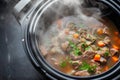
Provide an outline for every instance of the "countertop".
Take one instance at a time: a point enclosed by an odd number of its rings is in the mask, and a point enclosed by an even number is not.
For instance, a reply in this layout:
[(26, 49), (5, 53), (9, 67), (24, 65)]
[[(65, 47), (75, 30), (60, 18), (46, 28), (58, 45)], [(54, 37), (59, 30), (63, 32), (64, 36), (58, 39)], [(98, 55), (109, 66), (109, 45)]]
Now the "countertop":
[(18, 0), (14, 0), (12, 1), (12, 0), (7, 3), (4, 3), (0, 1), (0, 80), (45, 80), (41, 75), (33, 66), (27, 56), (25, 52), (24, 51), (21, 39), (21, 33), (22, 33), (20, 25), (18, 24), (15, 18), (12, 13), (13, 7)]

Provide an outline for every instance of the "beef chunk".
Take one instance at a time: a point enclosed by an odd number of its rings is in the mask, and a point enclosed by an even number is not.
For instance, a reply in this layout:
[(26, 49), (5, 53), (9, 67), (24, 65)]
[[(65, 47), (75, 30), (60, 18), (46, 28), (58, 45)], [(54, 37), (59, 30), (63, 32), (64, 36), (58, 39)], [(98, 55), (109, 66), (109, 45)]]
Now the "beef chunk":
[(107, 61), (105, 58), (101, 57), (100, 60), (101, 63), (106, 63)]
[(90, 76), (90, 73), (86, 70), (82, 70), (84, 71), (78, 71), (73, 74), (76, 76)]
[(62, 51), (66, 51), (69, 44), (69, 42), (67, 41), (61, 44), (61, 48), (64, 50)]
[(108, 27), (106, 27), (103, 29), (103, 33), (107, 35), (111, 34), (109, 32), (109, 31)]
[(101, 71), (102, 67), (98, 66), (96, 69), (95, 75), (96, 74), (101, 74), (102, 72)]
[(70, 56), (71, 60), (76, 61), (77, 60), (81, 60), (82, 58), (82, 56), (75, 56), (74, 54), (70, 54)]
[(82, 56), (84, 60), (85, 59), (93, 59), (93, 58), (96, 53), (95, 51), (85, 51)]
[(112, 49), (111, 47), (110, 52), (112, 56), (116, 54), (116, 53), (119, 51), (113, 48)]
[(110, 39), (107, 35), (107, 37), (105, 37), (103, 41), (105, 44), (109, 44), (110, 43)]
[(75, 61), (71, 61), (72, 65), (74, 69), (78, 69), (79, 67), (79, 66), (83, 63), (79, 60)]

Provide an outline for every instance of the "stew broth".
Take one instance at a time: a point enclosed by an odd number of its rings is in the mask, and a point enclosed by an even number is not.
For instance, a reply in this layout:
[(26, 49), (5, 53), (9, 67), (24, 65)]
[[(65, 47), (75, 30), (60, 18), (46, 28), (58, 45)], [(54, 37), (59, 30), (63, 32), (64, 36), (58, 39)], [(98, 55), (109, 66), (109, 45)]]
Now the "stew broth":
[(62, 19), (60, 19), (54, 22), (50, 27), (44, 34), (41, 41), (40, 42), (39, 46), (42, 54), (50, 65), (53, 67), (66, 74), (77, 76), (88, 76), (93, 75), (100, 74), (108, 70), (119, 60), (120, 36), (118, 31), (113, 23), (106, 18), (100, 19), (98, 20), (94, 18), (86, 18), (84, 21), (83, 19), (71, 16), (70, 16)]

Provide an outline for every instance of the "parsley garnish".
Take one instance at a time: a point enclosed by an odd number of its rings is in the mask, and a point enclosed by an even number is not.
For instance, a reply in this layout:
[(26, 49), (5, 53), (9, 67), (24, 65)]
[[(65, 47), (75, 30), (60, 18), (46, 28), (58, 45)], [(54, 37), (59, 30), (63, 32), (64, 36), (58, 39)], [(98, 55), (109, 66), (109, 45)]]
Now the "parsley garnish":
[(89, 50), (90, 48), (90, 46), (89, 46), (85, 48), (85, 50)]
[(104, 54), (104, 56), (107, 56), (105, 57), (109, 56), (109, 51), (106, 51)]
[(61, 67), (63, 68), (67, 66), (67, 62), (65, 60), (60, 62), (60, 67)]
[(77, 44), (75, 44), (71, 41), (69, 41), (69, 44), (72, 48), (73, 53), (77, 56), (82, 54), (82, 52), (80, 50), (76, 45)]
[(87, 70), (89, 72), (94, 72), (96, 68), (96, 66), (92, 66), (85, 62), (83, 62), (81, 66), (80, 65), (79, 70)]

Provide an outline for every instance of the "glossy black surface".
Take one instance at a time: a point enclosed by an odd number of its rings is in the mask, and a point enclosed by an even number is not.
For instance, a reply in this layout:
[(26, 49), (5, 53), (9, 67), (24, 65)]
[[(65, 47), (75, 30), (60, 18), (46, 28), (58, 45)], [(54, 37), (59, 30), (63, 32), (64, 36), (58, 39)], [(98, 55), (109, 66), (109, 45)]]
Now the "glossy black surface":
[(33, 66), (27, 56), (25, 52), (24, 51), (21, 38), (21, 32), (22, 34), (21, 28), (17, 22), (15, 18), (12, 14), (13, 7), (17, 1), (18, 0), (15, 0), (11, 1), (13, 0), (9, 1), (9, 3), (6, 3), (2, 1), (0, 1), (0, 80), (43, 80), (43, 78)]
[[(20, 26), (17, 22), (15, 18), (12, 14), (13, 7), (16, 3), (19, 0), (8, 0), (8, 2), (6, 3), (2, 1), (0, 1), (0, 80), (45, 80), (45, 77), (44, 77), (39, 73), (38, 72), (33, 66), (27, 56), (25, 52), (23, 47), (22, 42), (21, 36), (23, 32), (22, 31)], [(119, 80), (120, 77), (120, 73), (119, 72), (114, 75), (112, 76), (114, 76), (113, 80)], [(46, 80), (48, 80), (47, 78)]]

